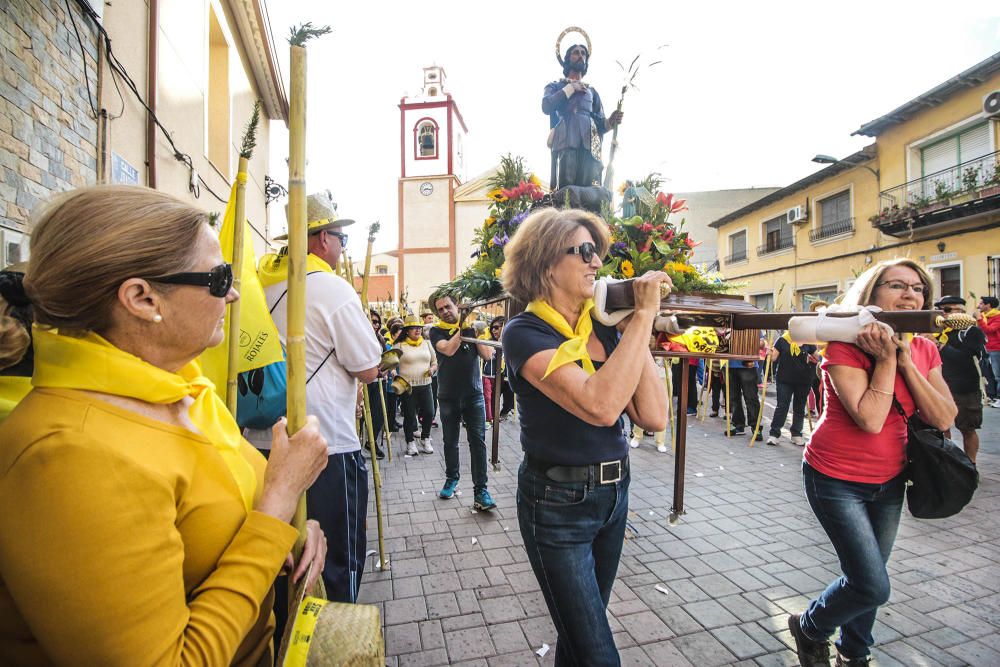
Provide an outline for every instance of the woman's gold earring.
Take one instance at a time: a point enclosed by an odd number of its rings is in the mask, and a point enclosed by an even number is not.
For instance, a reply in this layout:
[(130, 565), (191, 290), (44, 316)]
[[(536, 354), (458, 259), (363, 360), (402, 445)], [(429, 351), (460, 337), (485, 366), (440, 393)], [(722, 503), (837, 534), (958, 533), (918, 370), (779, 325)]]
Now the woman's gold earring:
[(160, 323), (163, 321), (163, 317), (158, 312), (157, 315), (156, 313), (152, 319), (153, 323)]

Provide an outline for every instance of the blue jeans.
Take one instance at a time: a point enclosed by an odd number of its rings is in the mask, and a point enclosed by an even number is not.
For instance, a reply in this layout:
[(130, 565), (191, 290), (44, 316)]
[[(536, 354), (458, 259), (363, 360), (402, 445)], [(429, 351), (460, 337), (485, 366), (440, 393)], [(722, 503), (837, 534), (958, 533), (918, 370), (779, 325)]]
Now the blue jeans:
[(518, 476), (517, 510), (520, 530), (528, 557), (541, 589), (558, 635), (554, 665), (620, 665), (620, 660), (606, 615), (606, 611), (622, 551), (628, 508), (629, 473), (618, 483), (601, 485), (593, 481), (565, 483), (555, 482), (530, 469), (522, 462)]
[(482, 392), (478, 392), (455, 399), (438, 397), (442, 428), (446, 479), (457, 481), (460, 477), (459, 470), (459, 450), (458, 445), (461, 422), (465, 423), (470, 452), (470, 465), (475, 491), (487, 488), (487, 456), (485, 440), (485, 405)]
[(1000, 397), (1000, 351), (991, 351), (987, 353), (995, 381), (995, 395)]
[(872, 631), (878, 607), (886, 603), (890, 595), (890, 581), (886, 566), (898, 530), (905, 489), (905, 473), (882, 484), (857, 483), (833, 478), (816, 471), (803, 461), (803, 477), (806, 494), (812, 509), (831, 541), (839, 558), (843, 575), (828, 586), (817, 599), (811, 601), (801, 620), (801, 628), (808, 638), (819, 640), (829, 637), (840, 627), (840, 635), (836, 642), (837, 648), (844, 657), (854, 659), (867, 656), (874, 642)]
[(781, 438), (781, 430), (786, 420), (790, 404), (791, 404), (793, 415), (790, 431), (791, 436), (801, 436), (805, 414), (806, 405), (811, 386), (810, 384), (793, 384), (777, 382), (777, 399), (776, 408), (772, 418), (769, 434), (777, 438)]

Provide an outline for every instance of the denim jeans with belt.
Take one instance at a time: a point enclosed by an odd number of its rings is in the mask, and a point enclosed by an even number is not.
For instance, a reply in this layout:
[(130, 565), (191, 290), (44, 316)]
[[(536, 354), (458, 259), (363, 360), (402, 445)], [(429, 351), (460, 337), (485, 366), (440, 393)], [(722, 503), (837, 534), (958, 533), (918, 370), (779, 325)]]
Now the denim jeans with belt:
[(600, 485), (592, 477), (587, 481), (562, 483), (551, 480), (522, 463), (519, 470), (517, 502), (519, 526), (530, 563), (540, 586), (558, 635), (554, 665), (620, 665), (620, 660), (606, 615), (606, 611), (621, 555), (627, 519), (629, 477), (627, 469), (619, 482)]
[(831, 541), (839, 558), (843, 575), (829, 585), (818, 598), (812, 601), (801, 618), (801, 629), (810, 639), (819, 640), (829, 637), (840, 627), (840, 635), (836, 642), (840, 655), (854, 660), (868, 655), (874, 642), (872, 631), (878, 607), (886, 603), (890, 595), (890, 581), (886, 567), (899, 525), (905, 489), (905, 473), (881, 484), (859, 483), (833, 478), (818, 472), (803, 461), (802, 469), (806, 494), (811, 507)]
[(485, 404), (482, 392), (476, 392), (457, 398), (439, 398), (439, 407), (442, 426), (446, 479), (457, 481), (460, 477), (459, 470), (459, 440), (461, 423), (465, 423), (470, 452), (470, 466), (475, 490), (487, 489), (487, 456), (485, 440)]

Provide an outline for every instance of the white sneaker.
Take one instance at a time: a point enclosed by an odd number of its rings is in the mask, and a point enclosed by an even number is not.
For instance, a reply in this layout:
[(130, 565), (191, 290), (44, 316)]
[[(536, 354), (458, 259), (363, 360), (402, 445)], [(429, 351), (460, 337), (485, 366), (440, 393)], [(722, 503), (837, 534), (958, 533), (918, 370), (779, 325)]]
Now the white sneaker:
[(638, 448), (640, 445), (640, 441), (637, 437), (632, 437), (629, 442), (630, 447), (634, 449), (634, 448)]
[(425, 454), (433, 454), (434, 450), (431, 443), (431, 438), (420, 439), (420, 451)]
[(805, 442), (803, 436), (791, 436), (791, 444), (802, 447), (805, 446)]
[(417, 456), (418, 452), (417, 447), (415, 442), (411, 441), (411, 442), (406, 443), (406, 447), (405, 454), (409, 456)]
[(992, 402), (991, 407), (996, 408), (1000, 408), (1000, 398), (999, 398), (997, 399), (996, 399)]
[(666, 445), (662, 443), (661, 443), (657, 445), (657, 451), (660, 453), (667, 453), (668, 449)]
[[(766, 445), (777, 446), (779, 443), (780, 438), (770, 435), (769, 435), (766, 441)], [(794, 443), (794, 437), (793, 440)]]

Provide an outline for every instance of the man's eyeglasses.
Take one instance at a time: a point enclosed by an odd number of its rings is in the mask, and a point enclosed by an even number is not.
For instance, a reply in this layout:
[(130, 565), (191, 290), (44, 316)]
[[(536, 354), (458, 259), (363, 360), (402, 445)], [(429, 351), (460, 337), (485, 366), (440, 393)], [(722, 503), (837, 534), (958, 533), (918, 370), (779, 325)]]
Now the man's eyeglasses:
[(222, 298), (226, 296), (232, 287), (234, 280), (231, 263), (223, 263), (206, 272), (195, 272), (179, 273), (149, 279), (153, 281), (168, 284), (175, 284), (208, 287), (211, 295), (215, 297)]
[(590, 263), (598, 250), (593, 242), (583, 242), (580, 246), (569, 248), (565, 253), (571, 255), (575, 254), (579, 255), (584, 263)]
[(915, 294), (926, 296), (929, 292), (929, 288), (922, 283), (910, 284), (900, 281), (885, 281), (883, 282), (876, 283), (876, 287), (885, 286), (892, 291), (905, 292), (907, 288), (912, 289)]

